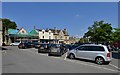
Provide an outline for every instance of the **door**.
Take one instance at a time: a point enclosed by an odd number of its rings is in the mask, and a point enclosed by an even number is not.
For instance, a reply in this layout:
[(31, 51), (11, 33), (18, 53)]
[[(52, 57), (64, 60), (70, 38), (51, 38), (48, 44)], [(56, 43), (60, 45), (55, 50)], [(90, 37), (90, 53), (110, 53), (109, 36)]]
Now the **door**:
[(77, 48), (76, 51), (76, 57), (81, 58), (85, 58), (86, 57), (86, 53), (85, 46), (81, 46)]

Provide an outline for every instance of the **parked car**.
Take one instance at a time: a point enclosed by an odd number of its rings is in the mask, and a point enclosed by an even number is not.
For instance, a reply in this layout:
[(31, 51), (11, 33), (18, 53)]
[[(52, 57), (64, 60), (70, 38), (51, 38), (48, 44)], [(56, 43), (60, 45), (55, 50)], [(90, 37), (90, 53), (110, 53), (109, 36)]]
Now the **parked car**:
[(24, 42), (26, 43), (20, 43), (18, 46), (18, 48), (22, 49), (25, 48), (23, 49), (29, 48), (33, 48), (35, 46), (33, 44), (29, 42)]
[(72, 49), (70, 48), (74, 45), (70, 44), (66, 44), (65, 47), (70, 50)]
[(17, 46), (22, 42), (17, 41), (13, 43), (10, 43), (10, 46)]
[(51, 44), (49, 53), (48, 54), (49, 56), (53, 55), (57, 55), (61, 56), (62, 55), (66, 52), (67, 52), (67, 47), (66, 49), (65, 45), (61, 44)]
[(39, 42), (35, 44), (34, 47), (37, 49), (40, 47), (41, 43), (39, 43)]
[(71, 44), (73, 45), (69, 46), (69, 50), (71, 50), (81, 45), (79, 44)]
[(114, 48), (116, 47), (112, 48), (112, 51), (119, 51), (120, 49), (118, 48)]
[(109, 64), (112, 58), (111, 54), (107, 47), (108, 46), (102, 45), (88, 44), (83, 44), (85, 45), (81, 45), (72, 50), (71, 49), (68, 53), (68, 57), (71, 59), (78, 58), (86, 59), (94, 61), (98, 64), (100, 65), (105, 63), (108, 64)]
[(49, 47), (50, 49), (49, 44), (40, 44), (40, 46), (38, 48), (38, 53), (43, 53), (41, 52), (45, 53), (48, 53), (49, 51)]

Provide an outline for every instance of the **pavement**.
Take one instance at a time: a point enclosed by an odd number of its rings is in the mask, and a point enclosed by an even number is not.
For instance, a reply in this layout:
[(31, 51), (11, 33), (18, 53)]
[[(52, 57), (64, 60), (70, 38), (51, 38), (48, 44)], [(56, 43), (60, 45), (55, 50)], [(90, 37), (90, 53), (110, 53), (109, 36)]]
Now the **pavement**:
[(120, 59), (117, 58), (113, 58), (111, 63), (108, 65), (98, 65), (93, 62), (85, 60), (79, 59), (73, 60), (69, 60), (71, 59), (66, 58), (66, 54), (65, 54), (61, 57), (52, 56), (48, 56), (48, 54), (44, 53), (39, 53), (38, 54), (37, 49), (33, 48), (25, 49), (18, 49), (18, 47), (16, 46), (5, 46), (6, 50), (2, 50), (2, 73), (116, 73), (120, 72), (120, 68), (118, 66)]

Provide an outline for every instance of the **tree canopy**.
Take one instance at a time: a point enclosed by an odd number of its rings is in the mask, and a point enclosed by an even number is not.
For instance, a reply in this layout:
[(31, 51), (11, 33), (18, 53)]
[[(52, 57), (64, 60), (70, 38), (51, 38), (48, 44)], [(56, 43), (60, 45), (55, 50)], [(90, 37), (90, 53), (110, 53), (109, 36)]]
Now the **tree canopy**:
[(2, 35), (3, 39), (3, 44), (5, 42), (7, 30), (10, 28), (12, 29), (16, 29), (17, 28), (17, 24), (9, 19), (5, 18), (4, 19), (0, 18), (1, 21), (2, 19), (2, 33), (3, 37)]
[(114, 28), (113, 31), (112, 36), (112, 40), (116, 42), (120, 42), (120, 28)]
[(107, 42), (111, 40), (112, 38), (111, 39), (112, 34), (111, 36), (112, 32), (112, 29), (111, 24), (105, 23), (103, 22), (105, 21), (100, 20), (102, 21), (95, 21), (93, 25), (89, 27), (88, 28), (88, 32), (84, 34), (84, 38), (90, 38), (88, 39), (92, 42), (96, 42), (97, 43), (102, 42), (102, 43), (106, 41)]
[(7, 31), (10, 27), (12, 29), (16, 29), (17, 28), (17, 24), (14, 22), (8, 19), (5, 18), (0, 20), (2, 20), (3, 29), (3, 31), (5, 27), (6, 29)]

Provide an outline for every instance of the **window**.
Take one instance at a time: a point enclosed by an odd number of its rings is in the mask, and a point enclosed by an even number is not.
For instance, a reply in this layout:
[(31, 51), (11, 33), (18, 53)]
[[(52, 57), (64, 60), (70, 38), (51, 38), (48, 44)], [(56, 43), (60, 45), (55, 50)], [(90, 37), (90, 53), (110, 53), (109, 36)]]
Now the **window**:
[(51, 34), (49, 31), (49, 36)]
[(79, 50), (83, 50), (90, 51), (105, 51), (103, 47), (99, 46), (83, 46), (79, 48)]
[(24, 31), (21, 32), (24, 33)]
[(99, 46), (97, 46), (96, 49), (98, 51), (105, 51), (103, 47)]
[(67, 37), (64, 38), (67, 40)]
[(44, 35), (43, 38), (44, 40)]
[(85, 46), (81, 46), (76, 49), (80, 50), (86, 50), (86, 47)]
[(49, 39), (51, 39), (51, 36), (49, 36)]
[(57, 39), (57, 36), (55, 36), (55, 39)]
[(62, 39), (62, 36), (59, 37)]
[(44, 35), (44, 30), (43, 33)]

